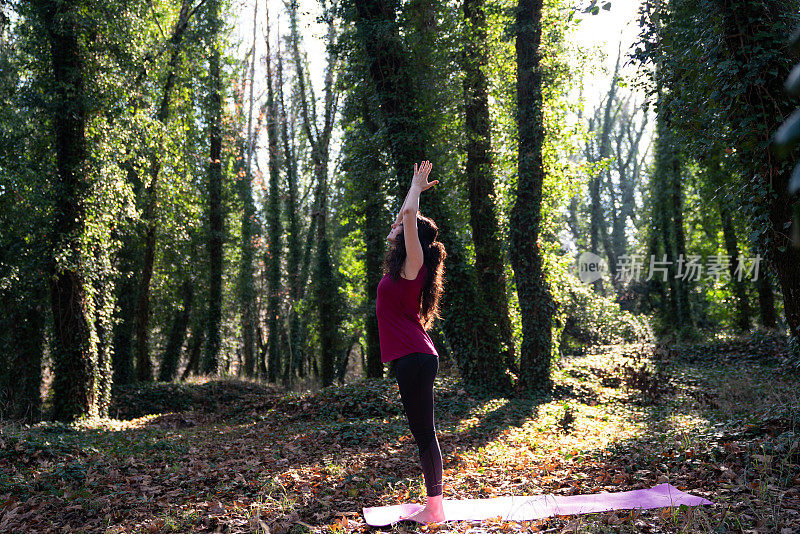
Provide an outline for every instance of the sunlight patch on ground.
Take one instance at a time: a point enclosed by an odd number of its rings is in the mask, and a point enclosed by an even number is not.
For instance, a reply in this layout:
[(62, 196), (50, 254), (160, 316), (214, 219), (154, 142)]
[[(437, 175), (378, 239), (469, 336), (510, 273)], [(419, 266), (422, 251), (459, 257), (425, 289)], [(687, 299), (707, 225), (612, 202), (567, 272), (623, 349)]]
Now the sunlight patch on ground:
[(616, 410), (609, 410), (609, 406), (589, 406), (578, 403), (568, 403), (573, 419), (569, 432), (562, 430), (560, 423), (566, 410), (564, 401), (554, 401), (538, 407), (538, 415), (528, 418), (523, 424), (504, 429), (496, 438), (479, 448), (455, 453), (458, 464), (446, 474), (454, 486), (463, 483), (461, 473), (468, 472), (485, 477), (500, 476), (506, 479), (495, 486), (488, 482), (481, 489), (487, 496), (511, 491), (513, 486), (521, 486), (517, 491), (536, 492), (546, 484), (551, 484), (555, 475), (561, 468), (563, 462), (580, 462), (591, 453), (607, 450), (613, 443), (640, 438), (647, 433), (648, 427), (643, 412), (637, 407), (631, 406)]
[(709, 428), (709, 420), (692, 413), (671, 413), (666, 419), (667, 425), (679, 433), (686, 432), (699, 428)]
[(149, 414), (135, 419), (125, 420), (110, 418), (82, 418), (70, 424), (66, 424), (54, 422), (45, 422), (35, 425), (31, 428), (45, 431), (58, 429), (84, 431), (96, 430), (113, 431), (111, 432), (130, 430), (141, 429), (147, 426), (157, 419), (167, 416), (178, 415), (171, 412), (165, 413)]
[(499, 411), (508, 405), (509, 400), (501, 398), (499, 399), (491, 399), (482, 404), (476, 406), (469, 411), (468, 414), (461, 419), (454, 429), (454, 432), (458, 433), (467, 432), (475, 428), (481, 424), (485, 417), (495, 411)]

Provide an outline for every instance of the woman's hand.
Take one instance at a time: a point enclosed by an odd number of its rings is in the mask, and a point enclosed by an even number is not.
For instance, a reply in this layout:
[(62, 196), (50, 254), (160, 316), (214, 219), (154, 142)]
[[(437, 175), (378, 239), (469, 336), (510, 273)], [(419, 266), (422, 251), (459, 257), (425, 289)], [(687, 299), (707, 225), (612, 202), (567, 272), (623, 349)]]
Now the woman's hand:
[(415, 163), (414, 166), (414, 175), (412, 181), (412, 187), (419, 187), (420, 191), (424, 191), (439, 183), (439, 181), (435, 180), (431, 182), (428, 182), (428, 176), (433, 165), (427, 160), (422, 162), (419, 166)]

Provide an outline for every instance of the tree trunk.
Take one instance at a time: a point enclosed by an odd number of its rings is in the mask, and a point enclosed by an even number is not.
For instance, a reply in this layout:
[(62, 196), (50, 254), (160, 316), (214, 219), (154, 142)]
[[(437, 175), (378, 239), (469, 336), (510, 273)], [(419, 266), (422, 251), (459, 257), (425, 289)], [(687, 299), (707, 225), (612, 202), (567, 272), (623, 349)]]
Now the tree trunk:
[[(316, 237), (317, 219), (314, 215), (317, 211), (318, 202), (315, 198), (311, 215), (311, 219), (304, 246), (300, 268), (300, 275), (299, 286), (301, 293), (299, 298), (305, 298), (311, 265), (311, 261), (313, 253), (313, 246)], [(298, 363), (298, 376), (301, 378), (305, 377), (307, 373), (311, 371), (312, 357), (307, 345), (309, 317), (309, 314), (304, 314), (299, 320), (300, 337), (303, 351), (302, 357)], [(307, 372), (305, 364), (309, 365)]]
[(219, 0), (210, 0), (208, 5), (210, 29), (209, 72), (210, 82), (207, 112), (208, 116), (210, 149), (208, 167), (208, 206), (209, 224), (208, 249), (210, 269), (208, 311), (206, 334), (206, 343), (203, 356), (202, 371), (206, 374), (217, 374), (220, 365), (222, 296), (223, 245), (222, 188), (221, 154), (222, 142), (221, 122), (222, 106), (222, 94), (219, 44)]
[[(686, 259), (685, 240), (683, 225), (683, 216), (681, 162), (671, 120), (669, 97), (664, 91), (659, 82), (657, 109), (655, 168), (652, 179), (657, 195), (654, 201), (654, 208), (657, 212), (667, 263), (667, 274), (670, 291), (668, 313), (665, 317), (675, 328), (693, 330), (694, 323), (688, 299), (688, 281), (685, 276), (677, 277), (678, 262), (680, 258)], [(663, 276), (660, 272), (652, 276)], [(655, 260), (662, 261), (663, 257)]]
[(199, 373), (204, 333), (202, 326), (205, 321), (197, 321), (196, 327), (192, 329), (192, 336), (187, 349), (188, 354), (187, 365), (181, 377), (181, 380), (185, 380), (192, 373), (196, 375)]
[[(671, 161), (672, 166), (669, 175), (672, 180), (670, 189), (671, 195), (669, 206), (672, 211), (673, 236), (675, 240), (674, 246), (677, 258), (686, 258), (686, 244), (683, 220), (683, 194), (681, 164), (677, 152)], [(689, 284), (685, 278), (677, 278), (676, 282), (677, 290), (677, 310), (679, 323), (691, 329), (694, 325), (689, 300)]]
[[(305, 278), (301, 275), (302, 267), (303, 249), (301, 245), (301, 227), (299, 219), (297, 164), (294, 146), (294, 122), (291, 138), (288, 131), (289, 119), (283, 97), (283, 66), (282, 55), (278, 53), (278, 94), (281, 113), (280, 121), (287, 181), (286, 185), (287, 191), (284, 208), (288, 223), (287, 246), (287, 274), (290, 297), (290, 304), (288, 324), (290, 353), (292, 361), (291, 372), (300, 377), (304, 377), (305, 343), (304, 327), (302, 327), (297, 307), (305, 292)], [(313, 221), (308, 234), (314, 234)]]
[(777, 326), (777, 316), (774, 303), (775, 301), (772, 287), (772, 283), (768, 271), (764, 265), (761, 265), (759, 276), (756, 281), (758, 294), (759, 308), (759, 316), (761, 325), (767, 328), (775, 329)]
[[(112, 373), (112, 318), (114, 306), (114, 289), (109, 271), (101, 267), (93, 279), (94, 329), (96, 334), (97, 366), (97, 393), (98, 415), (102, 417), (108, 417), (108, 411), (111, 401)], [(93, 248), (95, 266), (103, 266), (110, 264), (109, 252), (106, 247), (99, 246)]]
[[(321, 373), (322, 387), (333, 384), (338, 332), (336, 317), (338, 310), (335, 309), (335, 303), (337, 287), (333, 278), (333, 271), (330, 259), (329, 240), (327, 234), (327, 166), (315, 164), (315, 173), (317, 180), (317, 196), (319, 200), (319, 210), (316, 215), (317, 219), (317, 254), (315, 270), (315, 276), (316, 298), (320, 331)], [(327, 162), (327, 154), (321, 159)]]
[[(600, 199), (600, 175), (590, 177), (589, 185), (590, 207), (590, 252), (598, 256), (600, 251), (600, 227), (603, 221)], [(604, 289), (602, 279), (598, 278), (592, 282), (593, 289), (598, 294), (604, 294)]]
[(522, 323), (522, 340), (520, 353), (520, 387), (528, 391), (537, 389), (546, 391), (551, 388), (550, 367), (552, 344), (551, 333), (554, 304), (543, 268), (543, 257), (538, 243), (541, 221), (542, 191), (544, 172), (542, 149), (544, 144), (543, 103), (540, 43), (542, 31), (542, 0), (521, 0), (517, 8), (516, 29), (517, 89), (517, 122), (519, 138), (518, 155), (518, 180), (514, 204), (510, 219), (510, 257), (514, 270)]
[(266, 112), (267, 122), (269, 178), (269, 190), (266, 209), (269, 238), (269, 246), (265, 260), (268, 271), (267, 323), (268, 327), (268, 353), (267, 380), (273, 383), (277, 381), (277, 376), (280, 365), (280, 338), (279, 327), (282, 323), (279, 317), (279, 300), (281, 288), (281, 238), (282, 232), (279, 191), (278, 106), (274, 96), (269, 37), (269, 15), (267, 10), (266, 60), (267, 92)]
[(657, 214), (658, 233), (663, 253), (655, 258), (655, 264), (666, 262), (667, 267), (666, 280), (662, 271), (655, 272), (655, 268), (650, 268), (650, 276), (656, 277), (665, 289), (662, 307), (662, 316), (670, 326), (674, 328), (678, 326), (678, 304), (676, 282), (674, 269), (675, 261), (670, 213), (667, 203), (669, 199), (668, 180), (665, 175), (668, 171), (669, 165), (664, 163), (664, 157), (659, 161), (659, 154), (667, 153), (666, 159), (671, 153), (668, 136), (660, 134), (663, 130), (663, 126), (657, 132), (655, 170), (652, 179), (655, 191), (654, 203)]
[(470, 220), (475, 251), (475, 266), (482, 291), (488, 304), (489, 319), (494, 328), (498, 329), (502, 354), (508, 368), (516, 371), (513, 337), (506, 293), (505, 256), (501, 245), (500, 230), (494, 200), (495, 195), (491, 153), (491, 125), (489, 111), (487, 80), (481, 66), (488, 64), (487, 32), (484, 0), (464, 0), (463, 8), (467, 31), (464, 44), (464, 83), (466, 144), (466, 175), (469, 188)]
[[(137, 237), (133, 231), (121, 236), (122, 246), (117, 255), (117, 259), (119, 276), (115, 285), (116, 293), (116, 305), (119, 311), (117, 315), (113, 329), (113, 342), (112, 367), (113, 383), (119, 385), (130, 384), (134, 379), (133, 352), (133, 338), (136, 316), (136, 308), (137, 282), (135, 274), (137, 270)], [(131, 166), (128, 171), (128, 181), (133, 184), (141, 183)], [(135, 189), (133, 195), (138, 196)]]
[[(385, 237), (381, 229), (385, 227), (384, 210), (385, 197), (381, 187), (381, 181), (379, 155), (371, 143), (364, 143), (369, 152), (361, 156), (369, 158), (363, 169), (364, 186), (365, 190), (364, 225), (363, 230), (366, 248), (365, 258), (367, 307), (365, 320), (366, 354), (366, 377), (383, 378), (383, 366), (381, 362), (380, 342), (376, 310), (377, 288), (383, 276), (383, 261), (385, 250)], [(361, 96), (361, 115), (365, 135), (370, 139), (378, 139), (379, 129), (372, 117), (373, 109), (365, 91)]]
[[(53, 256), (50, 267), (50, 293), (53, 316), (53, 410), (55, 420), (70, 421), (82, 416), (97, 416), (98, 410), (96, 393), (97, 373), (97, 346), (92, 342), (93, 328), (85, 273), (87, 268), (81, 245), (86, 220), (87, 198), (91, 184), (85, 169), (87, 154), (85, 131), (87, 118), (84, 83), (84, 62), (81, 54), (76, 16), (77, 8), (68, 2), (37, 2), (47, 34), (54, 82), (53, 86), (54, 112), (53, 118), (56, 161), (54, 212)], [(57, 259), (63, 256), (67, 261)]]
[(736, 269), (740, 259), (738, 243), (731, 215), (723, 198), (718, 201), (721, 223), (727, 254), (730, 258), (729, 271), (732, 288), (737, 301), (737, 326), (740, 331), (745, 332), (749, 332), (751, 325), (751, 316), (749, 300), (746, 284), (748, 283), (746, 279), (740, 279), (736, 272)]
[(156, 224), (154, 216), (155, 175), (151, 180), (151, 185), (147, 194), (150, 199), (143, 218), (148, 221), (146, 230), (144, 255), (142, 262), (142, 269), (138, 291), (135, 326), (136, 338), (136, 374), (138, 382), (148, 382), (153, 380), (153, 369), (149, 349), (149, 330), (148, 326), (150, 314), (150, 297), (149, 290), (152, 277), (155, 254), (156, 234)]
[(254, 8), (253, 23), (253, 44), (250, 51), (249, 80), (249, 106), (247, 118), (247, 137), (240, 146), (241, 154), (241, 164), (244, 168), (243, 173), (237, 174), (237, 181), (239, 196), (243, 208), (241, 222), (241, 257), (239, 279), (239, 293), (241, 316), (243, 364), (241, 371), (244, 376), (251, 377), (255, 376), (255, 323), (257, 319), (257, 313), (254, 264), (255, 252), (253, 238), (257, 235), (256, 214), (252, 190), (252, 158), (260, 128), (252, 129), (254, 98), (254, 75), (256, 56), (256, 35), (258, 6), (259, 2), (256, 0)]
[(178, 371), (178, 367), (190, 317), (194, 291), (194, 283), (188, 276), (184, 281), (181, 287), (180, 292), (182, 299), (182, 309), (176, 312), (162, 359), (161, 366), (159, 372), (159, 380), (165, 382), (173, 381)]
[[(662, 225), (661, 217), (660, 215), (661, 211), (657, 206), (658, 201), (657, 184), (656, 180), (650, 179), (650, 186), (651, 210), (651, 223), (648, 227), (647, 250), (646, 258), (662, 258), (660, 243), (664, 240), (660, 239)], [(657, 310), (661, 317), (666, 317), (668, 313), (668, 308), (669, 302), (664, 280), (656, 276), (652, 276), (649, 280), (645, 280), (644, 299), (650, 309), (656, 309), (650, 298), (652, 293), (656, 292), (659, 297), (658, 306)]]

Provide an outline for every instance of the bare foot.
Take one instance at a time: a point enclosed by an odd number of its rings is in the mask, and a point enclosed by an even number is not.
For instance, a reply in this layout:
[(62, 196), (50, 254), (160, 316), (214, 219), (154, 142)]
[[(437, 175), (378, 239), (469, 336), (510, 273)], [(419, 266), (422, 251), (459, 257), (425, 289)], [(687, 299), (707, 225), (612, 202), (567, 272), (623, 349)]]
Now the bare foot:
[(443, 510), (437, 511), (430, 510), (427, 506), (424, 508), (409, 516), (401, 517), (400, 520), (408, 520), (421, 523), (440, 522), (444, 520), (445, 516)]
[(401, 516), (400, 520), (408, 520), (421, 523), (440, 522), (444, 520), (445, 516), (442, 503), (442, 496), (429, 497), (425, 507), (412, 514), (405, 516)]

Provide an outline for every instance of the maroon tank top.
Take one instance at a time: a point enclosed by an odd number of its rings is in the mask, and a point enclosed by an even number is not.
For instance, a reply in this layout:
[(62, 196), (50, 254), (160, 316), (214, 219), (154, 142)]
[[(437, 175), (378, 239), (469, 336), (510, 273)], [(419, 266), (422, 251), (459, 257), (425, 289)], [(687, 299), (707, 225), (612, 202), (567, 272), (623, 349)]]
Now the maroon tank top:
[(382, 364), (406, 355), (417, 352), (438, 355), (430, 337), (421, 324), (420, 311), (420, 298), (428, 268), (423, 264), (414, 280), (405, 279), (400, 275), (395, 282), (388, 273), (380, 280), (377, 290), (376, 309)]

